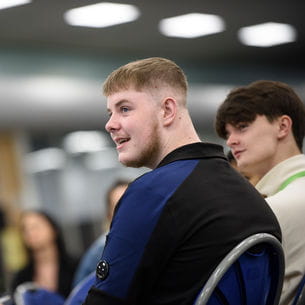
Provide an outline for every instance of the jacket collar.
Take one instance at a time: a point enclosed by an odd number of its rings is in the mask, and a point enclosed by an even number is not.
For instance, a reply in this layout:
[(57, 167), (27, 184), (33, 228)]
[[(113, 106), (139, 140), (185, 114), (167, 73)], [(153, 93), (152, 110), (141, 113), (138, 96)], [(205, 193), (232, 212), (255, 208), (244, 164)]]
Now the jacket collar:
[(178, 160), (194, 159), (215, 158), (221, 158), (226, 160), (226, 158), (223, 151), (223, 147), (217, 144), (209, 143), (198, 142), (182, 146), (176, 149), (171, 152), (161, 161), (157, 167), (158, 168), (165, 165)]

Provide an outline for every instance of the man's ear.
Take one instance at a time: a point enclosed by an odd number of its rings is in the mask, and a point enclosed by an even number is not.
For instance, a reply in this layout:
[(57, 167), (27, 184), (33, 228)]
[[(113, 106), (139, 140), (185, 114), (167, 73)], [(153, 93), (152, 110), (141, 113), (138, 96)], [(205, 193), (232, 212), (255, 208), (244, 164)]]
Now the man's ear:
[(278, 125), (279, 129), (278, 136), (279, 139), (286, 137), (288, 135), (292, 128), (292, 122), (291, 118), (287, 115), (282, 115), (282, 116), (278, 118)]
[(170, 97), (166, 97), (162, 102), (162, 116), (163, 124), (164, 126), (168, 126), (171, 125), (175, 118), (177, 113), (177, 102), (174, 98)]

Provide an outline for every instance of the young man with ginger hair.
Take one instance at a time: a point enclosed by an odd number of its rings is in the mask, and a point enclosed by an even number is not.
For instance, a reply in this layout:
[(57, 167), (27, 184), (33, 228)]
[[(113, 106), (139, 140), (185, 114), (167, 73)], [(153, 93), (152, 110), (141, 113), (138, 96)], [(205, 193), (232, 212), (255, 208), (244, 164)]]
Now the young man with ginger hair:
[(187, 81), (182, 69), (172, 61), (164, 58), (153, 57), (129, 63), (112, 72), (104, 84), (104, 93), (107, 98), (109, 117), (106, 127), (116, 145), (119, 161), (126, 166), (139, 167), (143, 166), (153, 169), (131, 183), (117, 205), (104, 251), (96, 272), (96, 282), (89, 292), (84, 305), (119, 305), (123, 304), (144, 305), (189, 305), (193, 304), (200, 290), (215, 267), (234, 246), (250, 235), (260, 232), (268, 232), (281, 239), (280, 228), (273, 213), (259, 193), (230, 166), (220, 145), (201, 142), (195, 130), (186, 105)]

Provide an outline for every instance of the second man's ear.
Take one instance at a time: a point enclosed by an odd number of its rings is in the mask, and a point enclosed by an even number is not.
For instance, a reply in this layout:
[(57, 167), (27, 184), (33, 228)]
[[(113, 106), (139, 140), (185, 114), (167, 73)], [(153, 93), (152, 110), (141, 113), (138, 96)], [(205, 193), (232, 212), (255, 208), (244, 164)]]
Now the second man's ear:
[(279, 135), (278, 133), (279, 138), (283, 138), (284, 137), (288, 134), (292, 127), (292, 122), (291, 118), (287, 115), (283, 115), (278, 119), (279, 127)]

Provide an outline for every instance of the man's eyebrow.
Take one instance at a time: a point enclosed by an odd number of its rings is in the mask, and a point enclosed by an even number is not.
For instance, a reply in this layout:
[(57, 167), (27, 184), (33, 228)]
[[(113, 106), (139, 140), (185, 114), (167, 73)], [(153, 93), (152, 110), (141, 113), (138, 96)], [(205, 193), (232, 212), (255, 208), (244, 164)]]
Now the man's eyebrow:
[[(117, 108), (119, 107), (124, 103), (129, 101), (125, 99), (121, 99), (123, 100), (120, 100), (114, 104), (114, 108)], [(112, 112), (110, 108), (107, 107), (108, 114), (109, 113), (111, 113)]]

